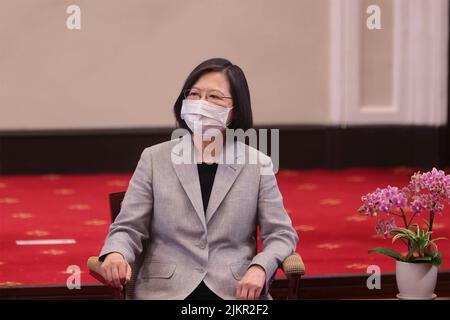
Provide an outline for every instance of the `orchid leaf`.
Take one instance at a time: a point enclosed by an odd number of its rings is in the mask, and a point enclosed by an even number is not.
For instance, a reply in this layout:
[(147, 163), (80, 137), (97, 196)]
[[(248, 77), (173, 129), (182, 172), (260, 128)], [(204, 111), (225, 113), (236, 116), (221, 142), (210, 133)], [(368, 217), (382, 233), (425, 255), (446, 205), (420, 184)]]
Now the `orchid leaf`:
[(404, 261), (404, 259), (402, 255), (390, 249), (379, 247), (369, 250), (369, 253), (377, 253), (385, 255), (393, 258), (400, 261)]

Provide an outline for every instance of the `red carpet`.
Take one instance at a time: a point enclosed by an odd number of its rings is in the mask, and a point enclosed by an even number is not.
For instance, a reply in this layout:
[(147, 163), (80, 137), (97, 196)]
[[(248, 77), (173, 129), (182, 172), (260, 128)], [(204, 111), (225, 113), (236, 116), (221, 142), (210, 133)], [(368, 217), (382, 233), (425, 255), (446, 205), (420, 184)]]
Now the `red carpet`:
[[(85, 264), (88, 256), (97, 255), (105, 238), (110, 221), (107, 197), (110, 192), (125, 190), (130, 175), (103, 174), (91, 175), (0, 176), (0, 286), (46, 284), (65, 284), (67, 277), (66, 270), (69, 265), (79, 265), (82, 271), (82, 283), (97, 283), (95, 279), (88, 275)], [(305, 261), (307, 275), (320, 275), (365, 273), (368, 265), (375, 264), (380, 266), (382, 272), (394, 272), (394, 261), (379, 255), (366, 253), (369, 249), (379, 246), (392, 246), (389, 241), (374, 236), (375, 220), (356, 211), (361, 205), (360, 196), (378, 187), (391, 186), (404, 186), (413, 172), (411, 168), (375, 169), (361, 169), (355, 168), (336, 171), (323, 170), (281, 171), (278, 175), (279, 186), (283, 194), (286, 207), (300, 236), (298, 249)], [(447, 206), (442, 216), (437, 216), (434, 229), (437, 235), (448, 237), (450, 226), (450, 210)], [(17, 245), (16, 240), (36, 240), (42, 239), (74, 239), (76, 244), (38, 245)], [(450, 269), (450, 241), (441, 241), (439, 247), (444, 255), (443, 269)]]

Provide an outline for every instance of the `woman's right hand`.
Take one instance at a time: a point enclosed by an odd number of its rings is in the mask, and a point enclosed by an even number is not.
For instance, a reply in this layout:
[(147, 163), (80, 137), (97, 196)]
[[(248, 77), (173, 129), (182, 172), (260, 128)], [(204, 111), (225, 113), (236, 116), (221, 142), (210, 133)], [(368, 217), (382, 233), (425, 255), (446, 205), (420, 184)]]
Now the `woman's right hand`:
[(123, 290), (123, 286), (131, 279), (131, 268), (130, 266), (121, 254), (117, 252), (114, 252), (107, 255), (103, 262), (101, 266), (101, 274), (103, 278), (107, 281), (108, 285), (114, 288), (119, 290)]

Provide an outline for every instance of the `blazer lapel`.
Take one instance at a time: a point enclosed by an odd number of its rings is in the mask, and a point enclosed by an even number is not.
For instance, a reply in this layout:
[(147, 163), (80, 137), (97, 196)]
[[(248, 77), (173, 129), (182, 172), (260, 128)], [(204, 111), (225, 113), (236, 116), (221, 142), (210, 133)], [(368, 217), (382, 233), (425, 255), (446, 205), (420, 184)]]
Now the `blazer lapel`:
[[(241, 171), (245, 164), (238, 161), (246, 158), (241, 158), (245, 153), (245, 144), (238, 144), (234, 142), (227, 142), (223, 151), (219, 156), (221, 162), (219, 163), (215, 177), (206, 213), (206, 225), (210, 221)], [(231, 157), (231, 163), (229, 161)]]
[(217, 170), (214, 181), (213, 186), (206, 213), (206, 224), (210, 221), (216, 211), (241, 171), (244, 165), (242, 164), (219, 164)]
[[(193, 144), (191, 135), (187, 134), (181, 138), (182, 145), (172, 150), (173, 156), (178, 158), (175, 164), (172, 157), (172, 163), (176, 173), (185, 191), (200, 219), (205, 229), (207, 224), (212, 217), (223, 200), (236, 179), (244, 166), (244, 164), (240, 164), (238, 160), (245, 152), (243, 145), (237, 145), (234, 143), (227, 143), (225, 149), (226, 152), (221, 154), (222, 160), (218, 166), (206, 212), (206, 216), (204, 211), (199, 179), (197, 165), (193, 160)], [(232, 163), (226, 163), (226, 156), (231, 155)], [(187, 157), (182, 157), (185, 152), (189, 153)]]
[[(195, 210), (205, 230), (206, 230), (205, 212), (204, 211), (202, 198), (199, 179), (197, 165), (196, 163), (183, 163), (181, 160), (182, 155), (181, 155), (173, 149), (172, 152), (174, 157), (179, 157), (177, 163), (174, 162), (172, 157), (172, 164), (180, 182)], [(186, 140), (186, 135), (182, 138), (181, 143), (188, 143), (183, 146), (189, 146), (189, 141)], [(181, 152), (189, 152), (188, 148), (185, 147)]]

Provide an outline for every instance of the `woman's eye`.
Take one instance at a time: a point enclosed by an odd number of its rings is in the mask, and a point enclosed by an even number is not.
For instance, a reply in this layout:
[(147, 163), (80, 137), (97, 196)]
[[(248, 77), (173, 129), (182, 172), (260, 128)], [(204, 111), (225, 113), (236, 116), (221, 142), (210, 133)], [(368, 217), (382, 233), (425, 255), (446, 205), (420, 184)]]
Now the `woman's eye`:
[(213, 99), (221, 100), (221, 97), (217, 95), (211, 95), (210, 97)]
[(190, 91), (189, 96), (193, 97), (197, 97), (200, 95), (196, 92), (191, 92)]

